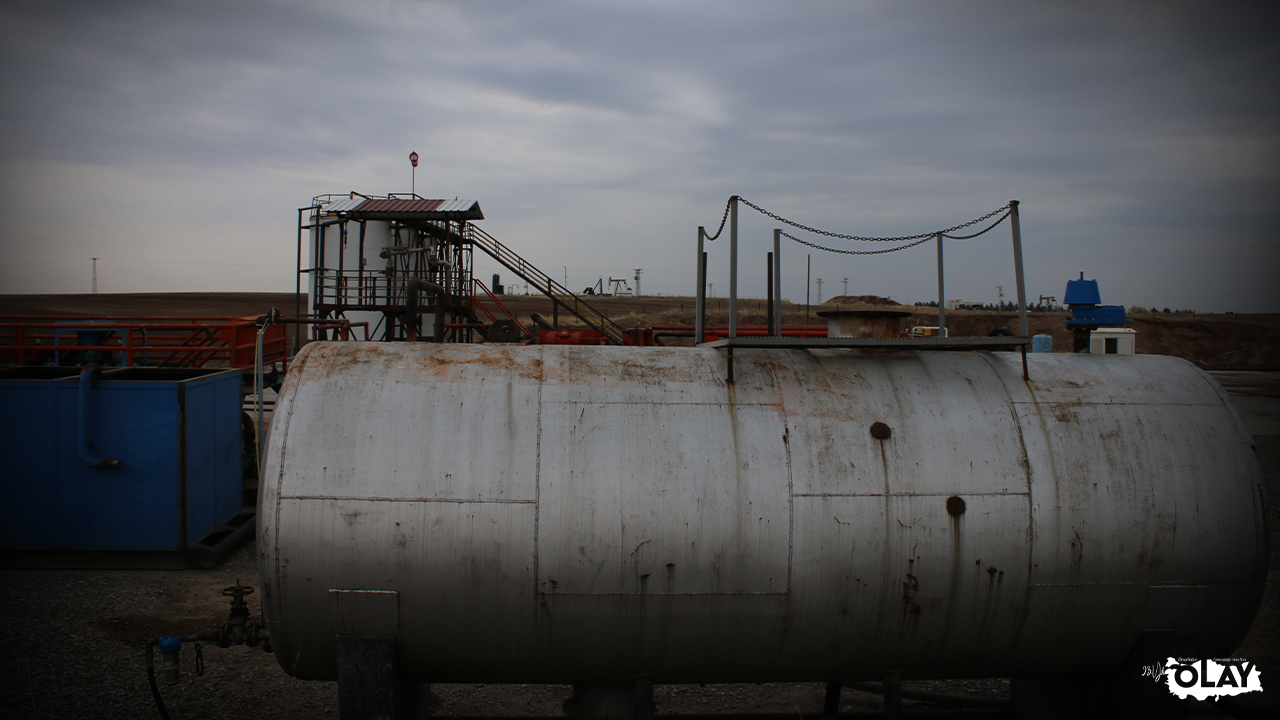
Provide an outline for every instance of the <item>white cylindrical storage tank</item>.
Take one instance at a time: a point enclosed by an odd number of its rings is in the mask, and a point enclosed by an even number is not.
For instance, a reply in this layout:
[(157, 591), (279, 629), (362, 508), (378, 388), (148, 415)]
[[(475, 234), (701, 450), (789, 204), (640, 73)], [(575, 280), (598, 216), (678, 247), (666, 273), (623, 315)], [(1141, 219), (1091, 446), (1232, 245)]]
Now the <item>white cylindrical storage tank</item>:
[[(308, 316), (317, 317), (322, 309), (334, 315), (335, 311), (317, 305), (370, 306), (403, 303), (403, 281), (389, 284), (386, 272), (389, 262), (380, 254), (395, 243), (393, 225), (390, 221), (372, 220), (362, 222), (346, 220), (340, 216), (365, 202), (367, 198), (357, 195), (349, 198), (344, 197), (322, 204), (309, 218), (308, 258), (306, 286)], [(345, 309), (342, 314), (351, 323), (366, 323), (371, 339), (377, 339), (383, 336), (385, 319), (381, 311)], [(355, 329), (355, 337), (364, 338), (364, 329)]]
[(899, 670), (911, 677), (999, 677), (1087, 672), (1118, 663), (1145, 629), (1193, 630), (1201, 657), (1227, 656), (1245, 635), (1259, 603), (1268, 565), (1263, 481), (1249, 433), (1220, 386), (1182, 359), (1144, 355), (1028, 354), (1029, 382), (1016, 353), (738, 350), (729, 386), (723, 351), (701, 348), (314, 343), (295, 359), (276, 409), (261, 490), (259, 547), (263, 610), (280, 664), (298, 678), (335, 679), (335, 635), (396, 637), (401, 671), (411, 680), (438, 682), (540, 682), (606, 684), (646, 675), (660, 682), (851, 680)]

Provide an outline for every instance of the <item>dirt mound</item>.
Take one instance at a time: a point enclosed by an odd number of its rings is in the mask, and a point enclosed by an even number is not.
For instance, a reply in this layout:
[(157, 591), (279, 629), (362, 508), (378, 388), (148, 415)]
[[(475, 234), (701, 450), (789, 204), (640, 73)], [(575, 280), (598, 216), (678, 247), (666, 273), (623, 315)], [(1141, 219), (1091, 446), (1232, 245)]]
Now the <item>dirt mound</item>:
[(901, 304), (889, 298), (872, 295), (863, 295), (847, 296), (835, 296), (821, 303), (826, 306), (832, 306), (836, 305), (845, 306), (898, 306)]

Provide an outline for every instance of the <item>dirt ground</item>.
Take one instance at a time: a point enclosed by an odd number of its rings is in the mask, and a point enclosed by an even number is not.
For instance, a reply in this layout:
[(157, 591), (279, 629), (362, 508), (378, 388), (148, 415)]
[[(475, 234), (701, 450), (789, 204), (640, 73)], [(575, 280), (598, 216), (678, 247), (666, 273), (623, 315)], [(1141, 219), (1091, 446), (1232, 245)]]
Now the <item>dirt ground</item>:
[[(1280, 314), (1141, 314), (1128, 315), (1129, 326), (1137, 331), (1137, 352), (1170, 355), (1185, 358), (1205, 369), (1280, 370)], [(149, 294), (0, 295), (0, 321), (6, 316), (204, 316), (235, 317), (264, 315), (274, 306), (292, 317), (297, 297), (291, 293), (153, 293)], [(690, 297), (617, 297), (597, 296), (584, 299), (621, 326), (691, 326), (694, 321), (694, 299)], [(1016, 312), (949, 311), (945, 315), (951, 336), (984, 336), (998, 327), (1016, 331), (1018, 320)], [(1033, 334), (1051, 334), (1056, 352), (1070, 352), (1073, 344), (1071, 332), (1066, 328), (1067, 312), (1029, 313), (1029, 328)], [(784, 324), (824, 324), (816, 312), (865, 306), (865, 297), (829, 299), (821, 305), (806, 306), (783, 303)], [(501, 302), (523, 323), (532, 326), (530, 316), (536, 313), (550, 323), (555, 316), (550, 299), (539, 295), (506, 295)], [(739, 300), (739, 324), (765, 324), (766, 300), (752, 298)], [(903, 321), (903, 327), (938, 324), (935, 308), (889, 305), (915, 313)], [(728, 301), (723, 298), (710, 298), (707, 310), (709, 323), (727, 323)], [(581, 324), (563, 311), (558, 315), (561, 326)]]

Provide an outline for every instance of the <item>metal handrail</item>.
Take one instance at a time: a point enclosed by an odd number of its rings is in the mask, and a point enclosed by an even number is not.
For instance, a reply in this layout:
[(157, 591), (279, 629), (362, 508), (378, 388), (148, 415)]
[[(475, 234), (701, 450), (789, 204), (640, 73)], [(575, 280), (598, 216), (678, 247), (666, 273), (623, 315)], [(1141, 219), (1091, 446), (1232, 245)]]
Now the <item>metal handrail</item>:
[[(215, 360), (225, 360), (229, 366), (244, 369), (253, 367), (252, 354), (256, 329), (255, 318), (118, 318), (111, 320), (78, 318), (44, 319), (11, 318), (11, 322), (0, 322), (0, 355), (11, 355), (20, 366), (50, 351), (56, 364), (66, 352), (100, 352), (119, 353), (121, 365), (201, 367)], [(286, 342), (282, 333), (274, 333), (267, 341), (269, 363), (287, 359)], [(81, 344), (74, 332), (87, 330), (104, 332), (114, 336), (115, 343)], [(75, 343), (61, 342), (73, 338)]]
[[(591, 327), (602, 332), (615, 344), (623, 344), (624, 333), (623, 329), (585, 301), (523, 259), (493, 237), (474, 225), (468, 223), (467, 228), (470, 241), (513, 272)], [(565, 301), (566, 296), (574, 299), (572, 305)]]
[(479, 308), (489, 319), (491, 323), (497, 321), (496, 316), (477, 299), (474, 289), (479, 288), (499, 310), (515, 323), (523, 335), (532, 338), (533, 334), (517, 318), (491, 291), (480, 279), (472, 277), (473, 291), (471, 295), (472, 313), (474, 317), (474, 309)]

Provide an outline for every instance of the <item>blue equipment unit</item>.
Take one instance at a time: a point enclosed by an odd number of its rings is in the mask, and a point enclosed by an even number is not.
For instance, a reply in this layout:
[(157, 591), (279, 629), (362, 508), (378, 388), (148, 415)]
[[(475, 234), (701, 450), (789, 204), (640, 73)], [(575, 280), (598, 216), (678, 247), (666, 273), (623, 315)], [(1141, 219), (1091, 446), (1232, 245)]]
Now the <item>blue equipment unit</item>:
[(1082, 271), (1080, 280), (1068, 280), (1064, 296), (1064, 304), (1070, 305), (1101, 305), (1100, 291), (1096, 280), (1084, 280)]
[(7, 500), (0, 509), (0, 544), (6, 565), (51, 566), (183, 567), (198, 563), (208, 567), (253, 530), (253, 509), (245, 512), (241, 422), (242, 408), (241, 370), (128, 368), (102, 371), (87, 365), (85, 369), (65, 367), (13, 367), (0, 370), (0, 448), (8, 465), (0, 481)]
[(1066, 323), (1068, 328), (1092, 328), (1109, 325), (1123, 325), (1126, 321), (1124, 306), (1102, 305), (1097, 280), (1085, 280), (1082, 271), (1079, 280), (1068, 280), (1064, 296), (1064, 302), (1070, 309), (1073, 318)]

